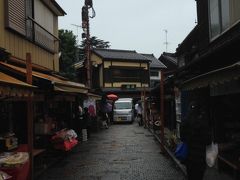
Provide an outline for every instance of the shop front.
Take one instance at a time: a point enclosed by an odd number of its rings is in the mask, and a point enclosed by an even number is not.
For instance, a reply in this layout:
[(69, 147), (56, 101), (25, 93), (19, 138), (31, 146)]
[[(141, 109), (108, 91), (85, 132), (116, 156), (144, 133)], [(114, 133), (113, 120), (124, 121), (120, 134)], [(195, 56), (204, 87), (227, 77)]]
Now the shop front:
[[(34, 169), (34, 174), (37, 175), (39, 170), (41, 171), (49, 165), (54, 154), (54, 153), (70, 151), (78, 142), (77, 137), (78, 135), (75, 131), (75, 107), (87, 96), (88, 90), (84, 85), (70, 81), (63, 77), (46, 72), (38, 71), (34, 69), (32, 72), (33, 86), (23, 82), (26, 78), (26, 68), (2, 62), (0, 62), (0, 69), (6, 76), (6, 78), (1, 74), (0, 78), (5, 78), (0, 82), (7, 84), (7, 86), (0, 86), (1, 119), (5, 119), (0, 127), (0, 132), (4, 134), (9, 132), (13, 132), (17, 138), (18, 146), (11, 149), (5, 149), (8, 151), (14, 151), (20, 148), (23, 151), (29, 151), (29, 132), (33, 138), (32, 139), (33, 149), (30, 155), (32, 155), (34, 163), (30, 163), (35, 166), (29, 169)], [(29, 107), (28, 101), (30, 95), (31, 96), (32, 106), (32, 118), (31, 120), (32, 126), (29, 126), (28, 116), (27, 112)], [(11, 80), (12, 82), (14, 78), (14, 86), (9, 86)], [(32, 90), (34, 87), (34, 97)], [(7, 82), (3, 81), (7, 79)]]
[(28, 113), (26, 103), (27, 105), (27, 99), (33, 97), (33, 92), (36, 88), (36, 87), (26, 83), (4, 73), (0, 72), (0, 117), (1, 121), (0, 132), (0, 174), (9, 177), (10, 179), (23, 180), (27, 179), (29, 175), (30, 167), (31, 162), (30, 161), (28, 147), (27, 145), (29, 140), (28, 137)]
[(220, 69), (217, 69), (193, 78), (182, 83), (181, 91), (181, 95), (185, 97), (181, 100), (182, 106), (182, 121), (187, 112), (187, 106), (192, 99), (200, 98), (199, 101), (205, 101), (209, 111), (209, 115), (210, 119), (209, 125), (211, 130), (212, 137), (212, 141), (218, 143), (219, 150), (218, 159), (218, 168), (223, 171), (230, 172), (230, 174), (234, 174), (235, 178), (239, 178), (240, 164), (240, 150), (239, 152), (240, 144), (240, 117), (239, 110), (238, 108), (240, 104), (240, 63), (238, 62)]

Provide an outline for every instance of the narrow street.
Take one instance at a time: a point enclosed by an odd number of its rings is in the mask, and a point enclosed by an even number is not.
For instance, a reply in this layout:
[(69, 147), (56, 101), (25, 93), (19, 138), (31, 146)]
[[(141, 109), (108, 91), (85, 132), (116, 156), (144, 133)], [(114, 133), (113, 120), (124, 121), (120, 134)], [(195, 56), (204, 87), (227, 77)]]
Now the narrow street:
[(74, 150), (68, 153), (64, 159), (47, 170), (37, 180), (114, 180), (184, 180), (184, 177), (182, 173), (175, 165), (171, 159), (161, 154), (159, 144), (148, 130), (141, 127), (140, 128), (136, 122), (132, 124), (119, 124), (111, 125), (109, 129), (104, 129), (97, 133), (91, 134), (89, 141), (80, 143)]

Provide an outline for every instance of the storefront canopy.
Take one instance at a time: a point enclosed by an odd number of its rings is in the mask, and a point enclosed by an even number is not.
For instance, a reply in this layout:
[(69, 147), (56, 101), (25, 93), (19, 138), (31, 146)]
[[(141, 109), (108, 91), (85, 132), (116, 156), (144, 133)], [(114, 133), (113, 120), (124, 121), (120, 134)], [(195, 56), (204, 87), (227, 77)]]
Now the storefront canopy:
[(0, 72), (0, 96), (5, 96), (16, 97), (24, 97), (33, 96), (33, 93), (32, 88), (36, 88), (36, 86), (31, 86), (33, 85), (28, 84), (10, 76), (4, 73)]
[(102, 96), (92, 93), (88, 93), (87, 95), (88, 97), (93, 99), (96, 100), (101, 100)]
[[(77, 83), (75, 82), (69, 81), (65, 78), (60, 76), (56, 76), (42, 73), (41, 72), (33, 71), (32, 72), (33, 77), (47, 81), (52, 86), (53, 90), (58, 91), (72, 93), (78, 93), (87, 94), (88, 90), (88, 88), (86, 88), (84, 84)], [(8, 69), (8, 70), (18, 72), (16, 73), (26, 74), (26, 69), (21, 67), (19, 67), (9, 64), (2, 62), (0, 62), (0, 65), (3, 66)]]
[(227, 66), (223, 68), (217, 69), (204, 74), (202, 74), (186, 81), (182, 83), (181, 89), (184, 90), (192, 90), (197, 88), (201, 88), (209, 86), (210, 88), (216, 86), (226, 83), (231, 81), (236, 80), (240, 78), (240, 61), (238, 62), (233, 64), (229, 66)]

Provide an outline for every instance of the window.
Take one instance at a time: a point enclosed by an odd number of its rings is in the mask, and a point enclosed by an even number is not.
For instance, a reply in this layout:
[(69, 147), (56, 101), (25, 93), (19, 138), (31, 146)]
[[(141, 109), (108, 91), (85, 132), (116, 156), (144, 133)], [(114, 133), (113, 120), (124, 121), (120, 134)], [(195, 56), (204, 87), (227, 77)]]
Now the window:
[(132, 107), (132, 103), (130, 102), (115, 102), (114, 107), (116, 109), (131, 109)]
[(136, 84), (124, 84), (120, 87), (123, 89), (127, 90), (132, 89), (136, 89)]
[(6, 19), (6, 26), (11, 29), (16, 31), (17, 32), (22, 35), (24, 35), (26, 34), (25, 21), (26, 17), (25, 16), (25, 1), (23, 0), (8, 0), (6, 3), (7, 10)]
[(105, 83), (119, 82), (123, 82), (132, 83), (132, 82), (137, 83), (135, 82), (144, 83), (149, 83), (149, 71), (144, 69), (145, 68), (130, 67), (112, 66), (109, 68), (105, 68), (104, 71), (104, 79)]
[(34, 18), (36, 22), (46, 29), (46, 30), (52, 34), (53, 34), (53, 29), (54, 29), (53, 27), (54, 17), (52, 12), (47, 8), (45, 6), (40, 0), (35, 0), (34, 3), (34, 10), (35, 18)]
[(209, 0), (209, 10), (210, 38), (211, 40), (222, 34), (224, 32), (229, 28), (231, 27), (240, 20), (240, 13), (239, 8), (240, 10), (240, 1), (238, 0)]
[(142, 70), (127, 69), (121, 68), (112, 68), (112, 75), (113, 81), (118, 82), (140, 82), (141, 76), (141, 72)]
[(213, 37), (217, 36), (220, 32), (220, 26), (219, 11), (219, 1), (217, 0), (210, 0), (210, 15), (211, 31), (211, 37)]
[(221, 0), (221, 9), (222, 15), (221, 13), (222, 19), (222, 29), (223, 31), (227, 29), (229, 27), (230, 23), (230, 19), (229, 15), (230, 17), (229, 8), (229, 1), (227, 0)]
[(150, 71), (150, 76), (159, 77), (159, 72), (157, 71)]

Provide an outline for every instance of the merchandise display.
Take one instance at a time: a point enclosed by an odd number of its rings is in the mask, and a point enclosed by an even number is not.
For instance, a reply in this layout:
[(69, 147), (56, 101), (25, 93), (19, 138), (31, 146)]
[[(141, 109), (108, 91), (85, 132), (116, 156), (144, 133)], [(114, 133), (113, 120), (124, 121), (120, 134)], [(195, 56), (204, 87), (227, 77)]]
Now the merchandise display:
[(64, 150), (62, 151), (67, 151), (71, 150), (74, 146), (78, 144), (77, 135), (75, 131), (71, 129), (70, 130), (64, 129), (63, 130), (56, 132), (56, 133), (53, 137), (52, 135), (51, 142), (52, 142), (55, 149)]
[(0, 180), (5, 180), (13, 178), (12, 177), (12, 176), (9, 175), (3, 171), (0, 171)]
[(5, 151), (9, 151), (17, 148), (18, 146), (18, 139), (16, 138), (14, 133), (6, 133), (2, 135), (0, 135), (0, 150)]
[(25, 163), (29, 160), (29, 154), (26, 152), (17, 152), (15, 153), (4, 153), (0, 154), (0, 166), (3, 167), (15, 167), (21, 165)]
[[(30, 166), (29, 161), (29, 154), (26, 152), (18, 152), (18, 150), (14, 152), (5, 152), (0, 154), (0, 173), (1, 171), (5, 173), (6, 173), (5, 175), (5, 179), (20, 180), (24, 180), (28, 179), (29, 170)], [(9, 176), (6, 176), (7, 173)], [(2, 177), (3, 179), (3, 176)]]

